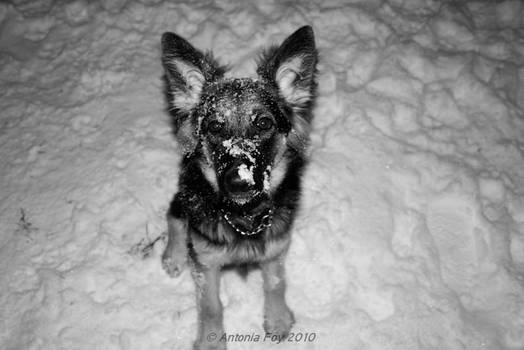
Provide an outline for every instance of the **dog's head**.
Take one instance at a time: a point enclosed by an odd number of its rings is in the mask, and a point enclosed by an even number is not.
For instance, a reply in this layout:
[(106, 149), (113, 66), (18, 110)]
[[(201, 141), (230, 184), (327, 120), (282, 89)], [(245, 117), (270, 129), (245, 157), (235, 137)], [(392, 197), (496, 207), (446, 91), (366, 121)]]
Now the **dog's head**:
[(271, 48), (263, 53), (257, 68), (258, 79), (224, 78), (225, 69), (216, 62), (210, 53), (205, 54), (196, 49), (184, 39), (174, 33), (165, 33), (162, 38), (163, 63), (165, 70), (167, 98), (170, 112), (174, 119), (175, 132), (186, 153), (200, 152), (202, 171), (208, 180), (223, 197), (241, 205), (260, 195), (269, 195), (281, 179), (275, 179), (285, 166), (287, 150), (301, 154), (307, 145), (312, 105), (316, 90), (316, 72), (317, 54), (312, 27), (305, 26), (296, 31), (279, 46)]

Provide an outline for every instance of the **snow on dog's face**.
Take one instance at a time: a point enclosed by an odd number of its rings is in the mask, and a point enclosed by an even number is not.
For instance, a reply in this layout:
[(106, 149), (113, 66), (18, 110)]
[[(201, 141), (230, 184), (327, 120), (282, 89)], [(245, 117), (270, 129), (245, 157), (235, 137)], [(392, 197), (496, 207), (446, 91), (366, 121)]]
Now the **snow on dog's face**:
[(215, 172), (215, 176), (210, 178), (212, 182), (216, 176), (218, 188), (223, 195), (240, 204), (248, 202), (251, 198), (269, 191), (268, 186), (271, 168), (280, 149), (284, 148), (285, 144), (284, 139), (290, 129), (289, 115), (285, 115), (278, 105), (276, 96), (272, 96), (270, 91), (263, 83), (249, 79), (231, 79), (209, 84), (204, 87), (200, 103), (195, 110), (198, 122), (197, 128), (206, 160)]
[[(224, 79), (225, 69), (214, 60), (211, 54), (203, 54), (182, 38), (172, 33), (165, 33), (162, 38), (163, 62), (166, 74), (166, 93), (170, 111), (173, 117), (175, 132), (186, 154), (200, 154), (202, 172), (210, 184), (223, 196), (241, 205), (262, 194), (269, 195), (281, 180), (287, 164), (286, 156), (294, 152), (303, 152), (307, 144), (312, 103), (316, 88), (315, 79), (317, 56), (312, 29), (307, 26), (301, 28), (284, 41), (280, 47), (274, 47), (263, 53), (257, 71), (260, 79)], [(276, 172), (279, 176), (272, 176), (272, 169)]]

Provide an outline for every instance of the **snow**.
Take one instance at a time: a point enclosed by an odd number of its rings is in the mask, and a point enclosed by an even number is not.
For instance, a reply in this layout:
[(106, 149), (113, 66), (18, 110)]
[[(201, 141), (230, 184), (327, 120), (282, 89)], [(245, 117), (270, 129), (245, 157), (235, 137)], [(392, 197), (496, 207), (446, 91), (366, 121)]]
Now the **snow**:
[(252, 140), (246, 139), (246, 140), (239, 138), (231, 138), (221, 142), (227, 153), (234, 157), (245, 157), (252, 165), (256, 164), (256, 160), (253, 155), (256, 150), (256, 144), (255, 146), (256, 139)]
[(241, 180), (242, 180), (250, 184), (250, 185), (254, 185), (255, 183), (253, 176), (253, 165), (249, 166), (249, 168), (246, 164), (242, 164), (238, 166), (238, 174)]
[[(293, 332), (316, 334), (312, 342), (237, 341), (229, 343), (229, 349), (524, 349), (524, 6), (520, 0), (450, 2), (395, 0), (373, 1), (303, 1), (299, 3), (218, 1), (182, 3), (157, 0), (82, 1), (14, 1), (0, 3), (0, 184), (0, 349), (189, 349), (197, 330), (194, 288), (189, 272), (171, 280), (160, 266), (166, 210), (177, 185), (179, 147), (174, 141), (165, 107), (160, 56), (160, 34), (173, 30), (232, 66), (234, 76), (252, 75), (259, 48), (279, 42), (304, 23), (313, 25), (320, 51), (319, 88), (310, 152), (311, 162), (305, 175), (303, 204), (295, 225), (287, 262), (287, 300), (297, 319)], [(260, 273), (255, 271), (244, 280), (232, 271), (223, 275), (221, 295), (225, 310), (225, 328), (230, 335), (262, 334), (263, 291)]]

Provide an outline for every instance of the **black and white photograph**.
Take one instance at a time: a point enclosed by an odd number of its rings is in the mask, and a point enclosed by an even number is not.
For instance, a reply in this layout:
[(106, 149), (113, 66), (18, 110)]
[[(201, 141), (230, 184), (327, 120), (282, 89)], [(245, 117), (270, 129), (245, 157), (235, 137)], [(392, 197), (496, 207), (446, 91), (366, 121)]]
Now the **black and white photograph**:
[(0, 350), (524, 350), (524, 2), (520, 0), (193, 0), (4, 0), (0, 4)]

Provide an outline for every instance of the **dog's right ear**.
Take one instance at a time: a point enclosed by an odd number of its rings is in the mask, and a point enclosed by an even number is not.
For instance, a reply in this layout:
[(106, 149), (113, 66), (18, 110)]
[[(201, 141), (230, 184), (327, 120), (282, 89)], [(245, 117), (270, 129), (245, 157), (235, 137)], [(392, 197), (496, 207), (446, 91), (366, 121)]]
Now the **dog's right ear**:
[(315, 98), (317, 85), (316, 80), (318, 53), (316, 49), (313, 30), (309, 25), (300, 28), (292, 34), (278, 47), (273, 47), (263, 53), (259, 62), (257, 73), (261, 79), (275, 88), (280, 96), (295, 113), (292, 123), (292, 127), (288, 137), (288, 146), (301, 151), (308, 145), (311, 117), (311, 109)]
[(281, 97), (296, 111), (307, 109), (311, 106), (316, 92), (316, 66), (318, 58), (318, 54), (315, 46), (315, 42), (313, 30), (310, 26), (303, 26), (296, 31), (291, 35), (278, 47), (274, 47), (266, 51), (261, 58), (257, 70), (258, 75), (265, 81), (275, 86), (278, 90)]
[(169, 32), (165, 32), (162, 36), (161, 44), (162, 48), (162, 61), (165, 72), (166, 84), (166, 93), (170, 112), (174, 118), (175, 132), (179, 140), (186, 149), (186, 152), (191, 151), (197, 143), (197, 139), (194, 131), (196, 126), (191, 123), (190, 112), (199, 104), (203, 87), (206, 82), (213, 82), (223, 76), (225, 68), (220, 66), (214, 59), (211, 53), (203, 53), (195, 48), (187, 41), (176, 34)]

